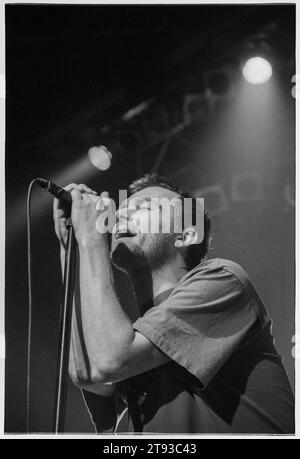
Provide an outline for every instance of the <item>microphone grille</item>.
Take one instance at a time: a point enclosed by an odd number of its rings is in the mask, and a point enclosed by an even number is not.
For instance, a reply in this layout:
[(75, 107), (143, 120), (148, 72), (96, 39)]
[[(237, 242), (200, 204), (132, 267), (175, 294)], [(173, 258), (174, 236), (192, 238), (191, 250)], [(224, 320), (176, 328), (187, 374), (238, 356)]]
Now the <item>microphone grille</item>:
[(37, 178), (36, 180), (38, 184), (42, 189), (47, 190), (49, 187), (49, 181), (46, 180), (42, 178)]

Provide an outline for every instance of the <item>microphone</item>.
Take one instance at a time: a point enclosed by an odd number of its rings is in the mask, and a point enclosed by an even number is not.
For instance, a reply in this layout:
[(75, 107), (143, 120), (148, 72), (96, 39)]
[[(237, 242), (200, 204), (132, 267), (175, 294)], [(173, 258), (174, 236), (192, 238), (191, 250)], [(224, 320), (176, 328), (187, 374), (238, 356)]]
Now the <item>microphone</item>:
[(49, 192), (51, 194), (58, 199), (62, 200), (65, 204), (71, 205), (72, 204), (72, 200), (71, 193), (58, 186), (50, 181), (48, 181), (42, 178), (37, 178), (37, 182), (40, 187), (44, 190)]
[[(112, 159), (112, 155), (110, 151), (105, 146), (101, 145), (99, 146), (95, 146), (90, 148), (88, 152), (88, 156), (91, 163), (97, 170), (105, 171), (110, 168)], [(58, 199), (62, 201), (71, 208), (72, 202), (72, 198), (71, 193), (51, 182), (42, 178), (37, 178), (36, 180), (38, 184), (43, 190), (47, 191), (51, 194)]]

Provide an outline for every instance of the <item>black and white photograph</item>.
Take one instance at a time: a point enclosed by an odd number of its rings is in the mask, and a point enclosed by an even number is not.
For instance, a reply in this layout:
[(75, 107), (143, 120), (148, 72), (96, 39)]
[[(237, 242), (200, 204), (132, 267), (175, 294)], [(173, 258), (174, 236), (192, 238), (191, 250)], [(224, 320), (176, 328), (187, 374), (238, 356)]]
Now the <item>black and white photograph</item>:
[(235, 4), (209, 3), (25, 3), (5, 3), (5, 194), (5, 357), (4, 436), (44, 438), (56, 435), (112, 438), (121, 447), (120, 435), (127, 438), (168, 437), (168, 444), (147, 453), (200, 453), (193, 441), (174, 446), (179, 434), (190, 438), (231, 437), (296, 438), (295, 365), (299, 351), (296, 331), (295, 266), (296, 101), (299, 81), (296, 71), (296, 4), (291, 2)]

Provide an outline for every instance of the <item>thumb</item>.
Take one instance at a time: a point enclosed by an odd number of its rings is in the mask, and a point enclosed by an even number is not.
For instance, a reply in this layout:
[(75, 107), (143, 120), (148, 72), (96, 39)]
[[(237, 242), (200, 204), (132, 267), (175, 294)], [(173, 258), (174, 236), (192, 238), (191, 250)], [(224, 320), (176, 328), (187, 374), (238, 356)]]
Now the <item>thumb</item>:
[(72, 201), (75, 202), (79, 201), (83, 199), (82, 194), (79, 189), (76, 188), (71, 191)]

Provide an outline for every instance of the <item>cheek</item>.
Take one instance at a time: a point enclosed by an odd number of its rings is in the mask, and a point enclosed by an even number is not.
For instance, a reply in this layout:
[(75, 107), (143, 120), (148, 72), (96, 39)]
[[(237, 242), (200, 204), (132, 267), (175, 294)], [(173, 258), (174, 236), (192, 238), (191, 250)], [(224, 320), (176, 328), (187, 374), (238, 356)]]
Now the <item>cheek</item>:
[(170, 218), (169, 216), (165, 214), (166, 215), (162, 215), (160, 219), (160, 232), (164, 234), (170, 234), (171, 230), (171, 225)]
[(166, 236), (170, 236), (174, 234), (174, 227), (177, 225), (174, 225), (174, 219), (172, 214), (167, 212), (164, 212), (160, 217), (160, 233), (164, 234)]
[(149, 235), (158, 236), (156, 235), (161, 234), (163, 229), (166, 228), (168, 233), (169, 231), (169, 227), (168, 223), (169, 219), (165, 216), (163, 217), (159, 209), (155, 209), (150, 212), (148, 212), (148, 231)]
[(133, 224), (134, 224), (140, 233), (144, 234), (148, 234), (150, 231), (150, 220), (151, 220), (148, 212), (144, 211), (139, 211), (132, 215), (130, 220), (131, 220)]
[(165, 234), (151, 234), (147, 235), (142, 235), (141, 238), (140, 246), (143, 250), (145, 253), (156, 252), (163, 254), (170, 251), (172, 245), (170, 236)]

